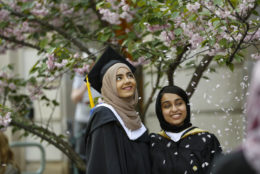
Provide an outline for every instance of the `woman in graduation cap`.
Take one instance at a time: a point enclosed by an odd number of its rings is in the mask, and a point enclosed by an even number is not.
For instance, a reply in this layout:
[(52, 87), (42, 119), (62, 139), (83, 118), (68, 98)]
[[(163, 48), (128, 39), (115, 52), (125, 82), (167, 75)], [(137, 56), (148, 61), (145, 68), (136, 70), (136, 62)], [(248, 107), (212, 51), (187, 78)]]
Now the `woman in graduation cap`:
[(212, 161), (214, 157), (222, 152), (219, 142), (215, 135), (208, 132), (192, 126), (190, 119), (190, 109), (189, 100), (186, 92), (177, 86), (165, 86), (160, 91), (157, 97), (156, 104), (156, 112), (162, 131), (157, 134), (152, 133), (150, 136), (151, 140), (150, 144), (150, 148), (152, 164), (152, 170), (153, 174), (194, 174), (192, 173), (204, 174), (209, 173)]
[(86, 174), (150, 174), (151, 170), (149, 154), (149, 137), (147, 131), (135, 109), (135, 107), (138, 101), (138, 96), (136, 86), (136, 81), (133, 73), (135, 69), (131, 64), (109, 47), (94, 66), (88, 75), (91, 86), (101, 93), (103, 98), (104, 103), (97, 105), (94, 109), (87, 127), (86, 136)]

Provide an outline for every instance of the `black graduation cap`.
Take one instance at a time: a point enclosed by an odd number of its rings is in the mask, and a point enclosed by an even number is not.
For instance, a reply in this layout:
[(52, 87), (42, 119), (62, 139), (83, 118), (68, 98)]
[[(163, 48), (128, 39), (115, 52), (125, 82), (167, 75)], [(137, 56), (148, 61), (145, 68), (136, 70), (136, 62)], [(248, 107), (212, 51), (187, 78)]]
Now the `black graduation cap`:
[(119, 54), (112, 48), (109, 45), (104, 52), (95, 64), (89, 73), (88, 76), (89, 81), (92, 87), (101, 93), (102, 81), (104, 75), (109, 68), (110, 67), (115, 64), (118, 63), (123, 63), (127, 65), (131, 70), (134, 73), (136, 69), (134, 66), (123, 57)]

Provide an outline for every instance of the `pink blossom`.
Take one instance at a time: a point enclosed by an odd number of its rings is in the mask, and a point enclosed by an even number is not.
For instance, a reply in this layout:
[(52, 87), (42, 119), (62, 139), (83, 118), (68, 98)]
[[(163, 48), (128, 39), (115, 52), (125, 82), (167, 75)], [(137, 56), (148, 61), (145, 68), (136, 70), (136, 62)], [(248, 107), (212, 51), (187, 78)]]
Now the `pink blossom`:
[(80, 54), (79, 53), (75, 53), (73, 56), (73, 58), (80, 58)]
[(51, 82), (56, 78), (53, 76), (49, 76), (51, 77), (47, 77), (46, 80), (45, 78), (46, 82)]
[(2, 128), (1, 127), (0, 131), (5, 131), (9, 125), (12, 119), (11, 118), (11, 112), (10, 112), (6, 113), (6, 115), (4, 117), (0, 115), (0, 125)]
[(251, 54), (251, 57), (254, 59), (260, 60), (260, 54), (258, 53), (254, 54)]
[(6, 72), (2, 72), (4, 71), (0, 72), (0, 77), (7, 79), (6, 78), (8, 77)]
[(166, 29), (171, 26), (168, 24), (163, 25), (155, 24), (157, 25), (152, 25), (148, 24), (147, 27), (148, 31), (153, 32), (154, 32), (161, 30)]
[(204, 40), (202, 36), (201, 36), (197, 33), (195, 34), (193, 34), (191, 38), (190, 42), (192, 46), (192, 48), (197, 48), (202, 41)]
[(71, 9), (68, 5), (68, 4), (63, 3), (61, 4), (60, 5), (60, 10), (63, 15), (68, 16), (72, 15), (74, 11), (72, 7)]
[(14, 83), (10, 83), (9, 86), (9, 87), (11, 90), (15, 90), (16, 89), (16, 85)]
[(73, 70), (81, 75), (85, 75), (88, 71), (89, 72), (90, 65), (89, 67), (89, 65), (85, 65), (81, 68), (76, 68)]
[(164, 31), (162, 32), (161, 32), (160, 36), (164, 42), (165, 42), (167, 46), (170, 46), (171, 43), (175, 38), (174, 32), (170, 31)]
[(54, 60), (55, 60), (54, 54), (52, 54), (48, 56), (47, 65), (48, 69), (51, 70), (55, 68)]
[(28, 90), (30, 94), (30, 98), (33, 100), (34, 100), (38, 99), (42, 94), (43, 96), (43, 91), (41, 90), (39, 86), (35, 85), (34, 86), (29, 84), (27, 87)]
[(21, 33), (26, 32), (34, 32), (38, 30), (37, 27), (33, 26), (35, 27), (31, 27), (27, 21), (25, 21), (24, 23), (23, 21), (20, 31)]
[(68, 4), (64, 3), (61, 3), (60, 5), (60, 9), (61, 11), (65, 11), (69, 9), (69, 8)]
[(68, 62), (68, 60), (63, 59), (61, 63), (57, 63), (57, 62), (54, 63), (55, 67), (61, 68), (65, 66)]
[(257, 31), (249, 33), (246, 37), (245, 40), (246, 41), (259, 40), (260, 38), (260, 29), (257, 30)]
[(146, 60), (145, 57), (141, 56), (143, 57), (141, 57), (136, 61), (132, 61), (128, 58), (127, 57), (127, 61), (133, 65), (134, 66), (136, 66), (148, 64), (150, 63), (150, 60)]
[(104, 103), (104, 102), (100, 96), (98, 99), (98, 104)]
[(120, 16), (122, 19), (126, 19), (127, 22), (131, 22), (133, 20), (133, 16), (129, 13), (128, 12), (124, 12), (120, 14)]
[(7, 82), (0, 80), (0, 87), (2, 87), (3, 88), (8, 86)]
[(42, 4), (37, 2), (36, 4), (35, 2), (35, 9), (34, 7), (31, 11), (31, 13), (37, 16), (46, 16), (49, 12), (49, 10), (42, 5)]
[[(111, 6), (112, 9), (114, 10), (118, 9), (118, 5), (116, 5), (117, 1), (118, 0), (107, 0), (107, 2), (109, 2)], [(123, 1), (122, 3), (124, 3)], [(120, 5), (120, 4), (119, 3), (119, 5)]]
[(188, 10), (192, 12), (196, 12), (200, 7), (200, 5), (197, 1), (195, 4), (192, 4), (188, 3), (186, 7), (187, 7)]
[(50, 22), (53, 26), (58, 27), (62, 27), (60, 26), (64, 25), (64, 23), (61, 19), (57, 18), (54, 19)]
[(0, 10), (0, 20), (4, 20), (3, 21), (8, 19), (10, 12), (4, 9)]
[(109, 11), (111, 10), (105, 9), (100, 9), (99, 11), (101, 15), (102, 13), (102, 19), (110, 23), (110, 24), (114, 24), (118, 25), (121, 24), (120, 17), (120, 15), (114, 12)]
[(123, 5), (122, 8), (123, 11), (128, 12), (130, 11), (130, 9), (129, 5), (125, 4), (127, 5)]
[(33, 12), (31, 13), (37, 16), (46, 16), (48, 13), (49, 12), (48, 9), (34, 9), (30, 12)]

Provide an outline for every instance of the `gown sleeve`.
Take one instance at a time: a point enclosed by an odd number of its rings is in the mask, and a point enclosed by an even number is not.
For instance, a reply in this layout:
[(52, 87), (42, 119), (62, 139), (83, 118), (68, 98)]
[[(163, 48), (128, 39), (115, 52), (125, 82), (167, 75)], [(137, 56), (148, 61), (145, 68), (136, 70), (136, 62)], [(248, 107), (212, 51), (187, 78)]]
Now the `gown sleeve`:
[[(222, 152), (222, 149), (220, 144), (217, 138), (214, 134), (208, 134), (211, 136), (211, 140), (208, 146), (206, 147), (208, 147), (204, 152), (203, 157), (204, 155), (204, 160), (202, 160), (207, 162), (201, 165), (203, 165), (202, 167), (206, 170), (205, 173), (210, 173), (210, 169), (211, 170), (213, 166), (213, 162), (215, 158), (219, 156)], [(206, 165), (209, 163), (209, 166)]]
[(114, 119), (109, 119), (108, 114), (110, 117), (112, 113), (106, 110), (101, 112), (96, 112), (95, 118), (93, 119), (91, 123), (89, 132), (87, 133), (86, 144), (86, 174), (126, 174), (126, 168), (122, 154), (122, 148), (118, 142), (120, 141), (120, 136), (118, 136), (118, 130), (119, 128), (116, 121)]

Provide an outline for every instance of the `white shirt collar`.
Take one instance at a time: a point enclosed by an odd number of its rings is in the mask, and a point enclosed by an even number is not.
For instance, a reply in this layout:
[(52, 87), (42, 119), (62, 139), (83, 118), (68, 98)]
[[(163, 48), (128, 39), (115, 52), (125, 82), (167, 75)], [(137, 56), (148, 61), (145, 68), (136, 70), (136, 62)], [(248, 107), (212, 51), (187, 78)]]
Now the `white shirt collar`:
[(171, 132), (167, 131), (165, 131), (166, 135), (170, 137), (172, 141), (173, 139), (174, 142), (178, 142), (181, 138), (183, 134), (186, 130), (190, 128), (190, 127), (180, 132), (176, 133)]
[(141, 128), (140, 128), (136, 130), (131, 130), (125, 126), (124, 122), (123, 121), (119, 115), (116, 111), (111, 105), (104, 103), (100, 104), (99, 103), (96, 107), (104, 106), (110, 109), (114, 114), (119, 122), (123, 128), (127, 135), (130, 140), (135, 140), (139, 138), (147, 129), (146, 128), (143, 124), (142, 122), (141, 124)]

